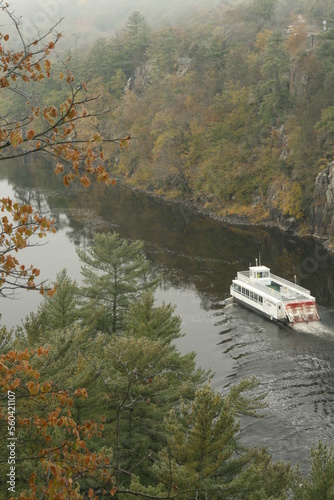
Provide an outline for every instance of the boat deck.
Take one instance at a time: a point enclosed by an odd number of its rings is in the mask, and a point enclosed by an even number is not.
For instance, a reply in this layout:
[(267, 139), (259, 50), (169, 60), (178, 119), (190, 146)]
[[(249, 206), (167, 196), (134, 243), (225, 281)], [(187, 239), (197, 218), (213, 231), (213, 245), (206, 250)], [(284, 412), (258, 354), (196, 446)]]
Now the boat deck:
[(270, 274), (270, 284), (263, 284), (259, 282), (255, 281), (250, 281), (250, 271), (242, 271), (237, 273), (237, 279), (251, 286), (260, 292), (264, 293), (272, 298), (280, 301), (287, 302), (293, 300), (304, 300), (311, 297), (310, 291), (300, 286), (273, 274)]

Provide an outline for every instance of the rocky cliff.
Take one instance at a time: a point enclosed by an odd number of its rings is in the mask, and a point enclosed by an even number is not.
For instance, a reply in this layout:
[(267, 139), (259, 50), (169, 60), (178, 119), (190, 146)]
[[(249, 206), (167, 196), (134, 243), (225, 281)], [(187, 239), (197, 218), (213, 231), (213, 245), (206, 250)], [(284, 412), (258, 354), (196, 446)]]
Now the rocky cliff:
[(325, 239), (334, 237), (334, 162), (331, 162), (323, 171), (318, 174), (315, 182), (314, 203), (314, 211), (312, 223), (314, 230), (314, 235)]

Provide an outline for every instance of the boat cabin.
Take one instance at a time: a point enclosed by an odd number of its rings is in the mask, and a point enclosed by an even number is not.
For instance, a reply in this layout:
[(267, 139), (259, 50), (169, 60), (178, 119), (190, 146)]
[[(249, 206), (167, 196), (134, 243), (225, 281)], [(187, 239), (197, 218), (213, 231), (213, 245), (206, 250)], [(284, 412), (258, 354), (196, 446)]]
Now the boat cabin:
[(269, 285), (271, 284), (270, 275), (270, 270), (268, 267), (264, 266), (252, 266), (249, 268), (249, 272), (250, 282), (259, 282), (265, 285)]

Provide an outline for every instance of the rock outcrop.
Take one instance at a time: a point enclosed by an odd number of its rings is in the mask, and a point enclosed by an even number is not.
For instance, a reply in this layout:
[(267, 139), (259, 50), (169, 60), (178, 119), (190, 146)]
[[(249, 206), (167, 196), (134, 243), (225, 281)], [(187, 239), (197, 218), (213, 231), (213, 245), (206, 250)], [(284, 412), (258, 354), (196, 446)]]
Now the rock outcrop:
[(334, 162), (331, 162), (323, 171), (318, 174), (315, 182), (314, 203), (314, 214), (312, 222), (314, 229), (314, 235), (323, 238), (329, 238), (334, 235)]

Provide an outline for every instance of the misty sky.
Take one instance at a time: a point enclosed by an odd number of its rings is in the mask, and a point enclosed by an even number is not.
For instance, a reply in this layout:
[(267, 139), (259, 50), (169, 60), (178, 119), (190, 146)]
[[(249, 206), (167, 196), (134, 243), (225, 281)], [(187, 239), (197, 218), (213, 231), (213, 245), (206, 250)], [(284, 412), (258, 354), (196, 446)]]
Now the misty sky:
[(149, 24), (153, 27), (159, 24), (176, 24), (184, 18), (186, 12), (190, 13), (216, 6), (222, 2), (221, 0), (181, 0), (135, 0), (89, 0), (11, 0), (10, 5), (17, 16), (22, 16), (22, 28), (25, 35), (29, 38), (38, 31), (42, 33), (46, 31), (62, 17), (64, 18), (60, 28), (68, 42), (72, 44), (76, 33), (80, 33), (80, 42), (90, 43), (100, 37), (108, 37), (124, 26), (129, 15), (135, 10), (140, 11), (146, 18)]

